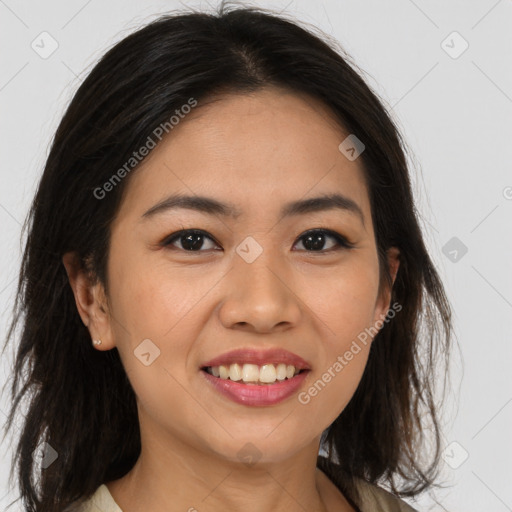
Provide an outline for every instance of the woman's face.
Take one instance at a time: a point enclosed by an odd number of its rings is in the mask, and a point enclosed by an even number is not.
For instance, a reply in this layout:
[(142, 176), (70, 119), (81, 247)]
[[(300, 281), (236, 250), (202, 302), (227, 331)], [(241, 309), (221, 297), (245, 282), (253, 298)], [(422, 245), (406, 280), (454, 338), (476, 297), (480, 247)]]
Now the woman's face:
[[(363, 334), (385, 315), (389, 306), (389, 294), (379, 294), (379, 268), (367, 188), (364, 183), (361, 159), (350, 160), (337, 148), (347, 136), (317, 101), (272, 88), (249, 95), (230, 95), (204, 106), (199, 103), (130, 176), (118, 215), (112, 225), (108, 270), (109, 281), (108, 316), (103, 324), (97, 323), (102, 350), (117, 347), (137, 397), (142, 433), (161, 439), (165, 437), (207, 453), (234, 461), (241, 460), (251, 442), (261, 462), (282, 460), (314, 442), (348, 404), (361, 378), (372, 339)], [(301, 358), (310, 370), (275, 384), (246, 384), (236, 380), (228, 382), (229, 394), (218, 391), (219, 378), (206, 373), (203, 368), (213, 359), (225, 359), (235, 378), (245, 364), (272, 363), (281, 379), (284, 365), (293, 360), (275, 354), (257, 357), (270, 349), (281, 349)], [(172, 195), (207, 199), (224, 205), (225, 213), (205, 201), (194, 207), (164, 207), (146, 213)], [(287, 209), (288, 205), (335, 194), (347, 198), (331, 204)], [(273, 370), (269, 365), (259, 374), (250, 366), (246, 367), (246, 379), (273, 377)], [(170, 234), (190, 229), (201, 230), (200, 235), (183, 236), (170, 239)], [(252, 360), (249, 354), (223, 358), (230, 351), (246, 349), (254, 352)], [(343, 246), (332, 233), (350, 242), (351, 248)]]

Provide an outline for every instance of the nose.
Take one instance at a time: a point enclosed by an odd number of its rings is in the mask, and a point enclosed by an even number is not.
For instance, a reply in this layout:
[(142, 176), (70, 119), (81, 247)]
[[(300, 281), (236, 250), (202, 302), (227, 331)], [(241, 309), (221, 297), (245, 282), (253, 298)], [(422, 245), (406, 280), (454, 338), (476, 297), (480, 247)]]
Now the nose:
[(302, 303), (294, 289), (290, 270), (284, 269), (284, 264), (280, 265), (274, 260), (270, 262), (263, 252), (253, 263), (248, 263), (240, 258), (235, 258), (233, 267), (226, 277), (224, 284), (225, 298), (220, 307), (219, 312), (220, 320), (224, 327), (230, 329), (239, 329), (251, 332), (266, 333), (287, 330), (297, 325), (300, 320), (302, 312)]

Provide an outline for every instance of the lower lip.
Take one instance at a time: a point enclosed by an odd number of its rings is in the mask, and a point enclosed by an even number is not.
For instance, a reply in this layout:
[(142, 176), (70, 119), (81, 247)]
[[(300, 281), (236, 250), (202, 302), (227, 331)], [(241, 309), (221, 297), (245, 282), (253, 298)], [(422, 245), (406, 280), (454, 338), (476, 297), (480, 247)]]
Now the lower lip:
[(304, 371), (290, 379), (266, 385), (242, 384), (238, 382), (227, 379), (221, 379), (201, 370), (201, 372), (204, 376), (214, 387), (218, 391), (235, 402), (240, 404), (252, 406), (266, 406), (276, 404), (285, 400), (295, 393), (301, 386), (309, 371)]

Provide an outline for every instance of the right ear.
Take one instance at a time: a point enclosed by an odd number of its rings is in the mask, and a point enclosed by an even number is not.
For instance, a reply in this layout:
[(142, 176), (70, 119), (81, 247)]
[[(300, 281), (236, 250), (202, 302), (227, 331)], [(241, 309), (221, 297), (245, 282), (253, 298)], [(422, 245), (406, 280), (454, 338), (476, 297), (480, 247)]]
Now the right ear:
[(78, 312), (83, 322), (88, 327), (92, 340), (100, 339), (102, 341), (101, 345), (95, 346), (99, 350), (109, 350), (115, 346), (106, 297), (103, 285), (99, 282), (93, 283), (89, 274), (82, 264), (77, 256), (75, 252), (67, 252), (62, 258), (75, 299)]

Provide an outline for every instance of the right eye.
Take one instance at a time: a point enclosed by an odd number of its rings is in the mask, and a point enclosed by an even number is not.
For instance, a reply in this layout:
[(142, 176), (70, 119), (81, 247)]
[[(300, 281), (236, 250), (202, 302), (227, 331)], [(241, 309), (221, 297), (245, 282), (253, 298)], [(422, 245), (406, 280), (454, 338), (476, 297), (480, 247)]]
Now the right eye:
[[(185, 230), (181, 230), (170, 235), (164, 239), (161, 245), (171, 250), (177, 249), (189, 252), (206, 252), (200, 250), (203, 246), (205, 237), (216, 243), (214, 239), (204, 231), (199, 229), (187, 229)], [(182, 247), (172, 247), (176, 242), (180, 243)], [(210, 247), (205, 250), (212, 250)]]

